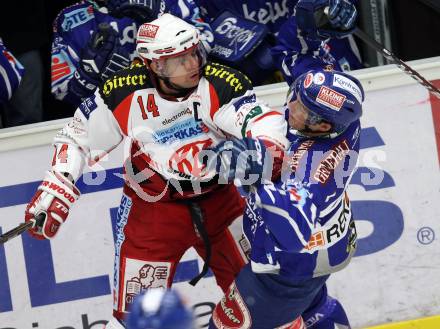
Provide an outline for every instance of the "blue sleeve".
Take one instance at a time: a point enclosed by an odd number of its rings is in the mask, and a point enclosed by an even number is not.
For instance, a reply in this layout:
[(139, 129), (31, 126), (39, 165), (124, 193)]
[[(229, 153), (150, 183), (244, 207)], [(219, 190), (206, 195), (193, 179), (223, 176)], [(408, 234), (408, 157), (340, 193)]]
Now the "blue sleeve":
[(183, 19), (189, 23), (195, 26), (200, 31), (201, 35), (201, 39), (205, 48), (208, 53), (210, 52), (214, 44), (214, 35), (212, 30), (209, 24), (202, 19), (199, 7), (197, 5), (193, 0), (166, 0), (167, 11), (172, 14)]
[(3, 44), (0, 38), (0, 103), (3, 103), (7, 101), (11, 98), (13, 93), (18, 87), (20, 83), (22, 76), (24, 72), (24, 68), (6, 48)]
[(314, 41), (306, 39), (298, 35), (295, 17), (291, 16), (281, 27), (278, 36), (276, 45), (271, 50), (276, 66), (282, 73), (287, 83), (291, 85), (299, 75), (313, 69), (323, 68), (328, 65), (335, 65), (337, 64), (330, 54), (325, 42), (321, 41)]
[(306, 247), (311, 236), (312, 232), (317, 216), (317, 208), (313, 203), (309, 193), (305, 188), (297, 189), (292, 186), (287, 186), (281, 183), (269, 184), (259, 186), (256, 193), (263, 221), (278, 249), (289, 252), (297, 252)]
[[(93, 94), (93, 90), (86, 89), (77, 83), (74, 78), (75, 71), (78, 69), (82, 49), (85, 45), (85, 40), (89, 40), (90, 34), (91, 22), (95, 20), (94, 13), (91, 9), (84, 4), (77, 4), (66, 8), (59, 13), (53, 24), (53, 36), (51, 54), (51, 91), (56, 99), (65, 101), (77, 107), (83, 98), (87, 98)], [(82, 17), (86, 17), (80, 22), (74, 21), (71, 17), (77, 17), (72, 14), (81, 13)]]

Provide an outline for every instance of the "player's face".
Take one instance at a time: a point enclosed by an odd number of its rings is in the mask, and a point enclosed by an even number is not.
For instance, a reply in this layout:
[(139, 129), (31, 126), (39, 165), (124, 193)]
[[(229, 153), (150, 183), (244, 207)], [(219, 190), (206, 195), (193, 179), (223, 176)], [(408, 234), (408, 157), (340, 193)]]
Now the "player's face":
[(288, 106), (289, 110), (289, 117), (288, 122), (290, 127), (296, 130), (310, 134), (316, 133), (318, 134), (329, 131), (331, 129), (331, 125), (322, 121), (320, 117), (318, 117), (313, 113), (302, 103), (300, 98), (298, 97), (295, 101), (289, 102)]
[(296, 130), (300, 131), (304, 130), (306, 125), (306, 121), (308, 117), (308, 111), (306, 107), (301, 103), (299, 99), (297, 99), (294, 101), (289, 103), (288, 105), (289, 111), (289, 115), (288, 122), (290, 127)]
[(156, 61), (154, 61), (152, 65), (154, 70), (159, 76), (168, 78), (172, 84), (176, 85), (182, 88), (192, 88), (198, 85), (200, 78), (200, 68), (204, 60), (199, 47), (195, 47), (177, 56), (166, 57)]
[(174, 68), (174, 74), (170, 76), (170, 82), (183, 88), (192, 88), (198, 85), (200, 78), (200, 60), (196, 49), (194, 49), (190, 52), (182, 55), (178, 57), (174, 57), (169, 59), (170, 63), (168, 65)]

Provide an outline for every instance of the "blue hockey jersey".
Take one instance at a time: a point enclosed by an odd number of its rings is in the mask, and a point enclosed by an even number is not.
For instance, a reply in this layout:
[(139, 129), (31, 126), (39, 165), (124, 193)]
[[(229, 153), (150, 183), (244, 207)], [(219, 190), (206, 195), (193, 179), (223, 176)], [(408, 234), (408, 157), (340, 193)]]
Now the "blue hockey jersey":
[[(69, 83), (72, 78), (79, 64), (82, 49), (87, 43), (90, 38), (92, 32), (95, 31), (100, 23), (109, 23), (119, 34), (120, 45), (130, 54), (132, 60), (136, 55), (136, 49), (135, 40), (138, 26), (131, 18), (123, 18), (119, 19), (108, 15), (106, 7), (99, 7), (92, 1), (83, 1), (66, 8), (60, 12), (54, 22), (54, 34), (52, 46), (51, 72), (52, 92), (56, 98), (61, 100), (65, 99), (73, 104), (77, 104), (81, 101), (69, 92)], [(163, 12), (167, 12), (184, 19), (191, 24), (195, 25), (201, 32), (201, 38), (204, 43), (205, 48), (209, 51), (213, 43), (214, 39), (212, 32), (209, 25), (201, 20), (198, 8), (192, 0), (165, 0), (165, 7)], [(95, 91), (92, 88), (90, 95)]]
[(291, 278), (308, 278), (322, 276), (338, 271), (346, 266), (354, 253), (356, 246), (356, 231), (346, 190), (357, 161), (359, 146), (360, 122), (356, 120), (343, 133), (335, 137), (309, 138), (290, 130), (289, 138), (292, 143), (288, 153), (288, 169), (279, 180), (271, 184), (263, 184), (253, 189), (248, 198), (244, 216), (244, 231), (251, 244), (251, 262), (252, 270), (257, 273), (272, 273)]
[(18, 87), (24, 72), (24, 68), (7, 49), (4, 45), (2, 40), (0, 37), (0, 104), (7, 101), (11, 98), (14, 91)]
[(229, 11), (242, 16), (247, 19), (261, 23), (267, 26), (270, 32), (276, 35), (280, 29), (281, 25), (292, 15), (294, 7), (299, 0), (254, 0), (250, 1), (244, 0), (195, 0), (200, 8), (202, 15), (206, 20), (214, 18), (225, 9), (228, 9)]

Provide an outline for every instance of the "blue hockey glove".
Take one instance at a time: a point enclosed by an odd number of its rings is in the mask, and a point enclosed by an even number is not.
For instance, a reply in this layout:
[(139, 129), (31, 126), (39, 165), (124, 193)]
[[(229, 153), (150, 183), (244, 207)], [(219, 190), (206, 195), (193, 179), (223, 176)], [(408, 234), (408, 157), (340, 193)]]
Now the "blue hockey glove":
[(247, 138), (224, 141), (210, 149), (217, 154), (217, 157), (209, 159), (212, 162), (207, 164), (207, 168), (215, 168), (220, 178), (220, 182), (233, 182), (235, 178), (243, 186), (248, 186), (261, 183), (262, 180), (266, 178), (270, 180), (271, 174), (265, 175), (265, 163), (267, 163), (269, 168), (269, 161), (265, 161), (266, 153), (266, 148), (264, 144), (257, 139)]
[(302, 36), (312, 40), (332, 38), (340, 38), (350, 34), (354, 31), (357, 17), (357, 11), (355, 5), (348, 0), (299, 0), (295, 8), (295, 15), (298, 27)]
[(109, 0), (107, 5), (110, 15), (119, 18), (124, 17), (128, 17), (133, 19), (140, 24), (150, 22), (155, 19), (161, 14), (165, 12), (165, 0)]
[(81, 98), (89, 97), (93, 92), (101, 81), (105, 80), (116, 71), (123, 69), (129, 66), (129, 54), (120, 46), (118, 34), (108, 23), (101, 23), (96, 31), (92, 35), (86, 46), (82, 51), (81, 58), (77, 70), (75, 71), (74, 78), (70, 87), (72, 92)]

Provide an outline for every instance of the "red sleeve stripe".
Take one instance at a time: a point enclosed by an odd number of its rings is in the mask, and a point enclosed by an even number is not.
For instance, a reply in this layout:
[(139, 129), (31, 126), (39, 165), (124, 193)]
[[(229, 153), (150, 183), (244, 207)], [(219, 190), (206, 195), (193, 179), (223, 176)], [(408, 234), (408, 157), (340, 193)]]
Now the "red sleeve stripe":
[(130, 107), (132, 99), (134, 95), (133, 93), (127, 97), (117, 106), (113, 112), (113, 114), (117, 121), (124, 135), (127, 135), (128, 125), (128, 119), (130, 111)]
[(254, 121), (254, 122), (258, 122), (259, 121), (265, 117), (275, 115), (280, 115), (282, 114), (276, 111), (271, 111), (267, 113), (266, 113)]
[(219, 98), (217, 93), (212, 84), (209, 84), (209, 90), (211, 106), (210, 111), (210, 116), (212, 120), (214, 120), (214, 116), (217, 111), (218, 111), (220, 107), (219, 102)]

